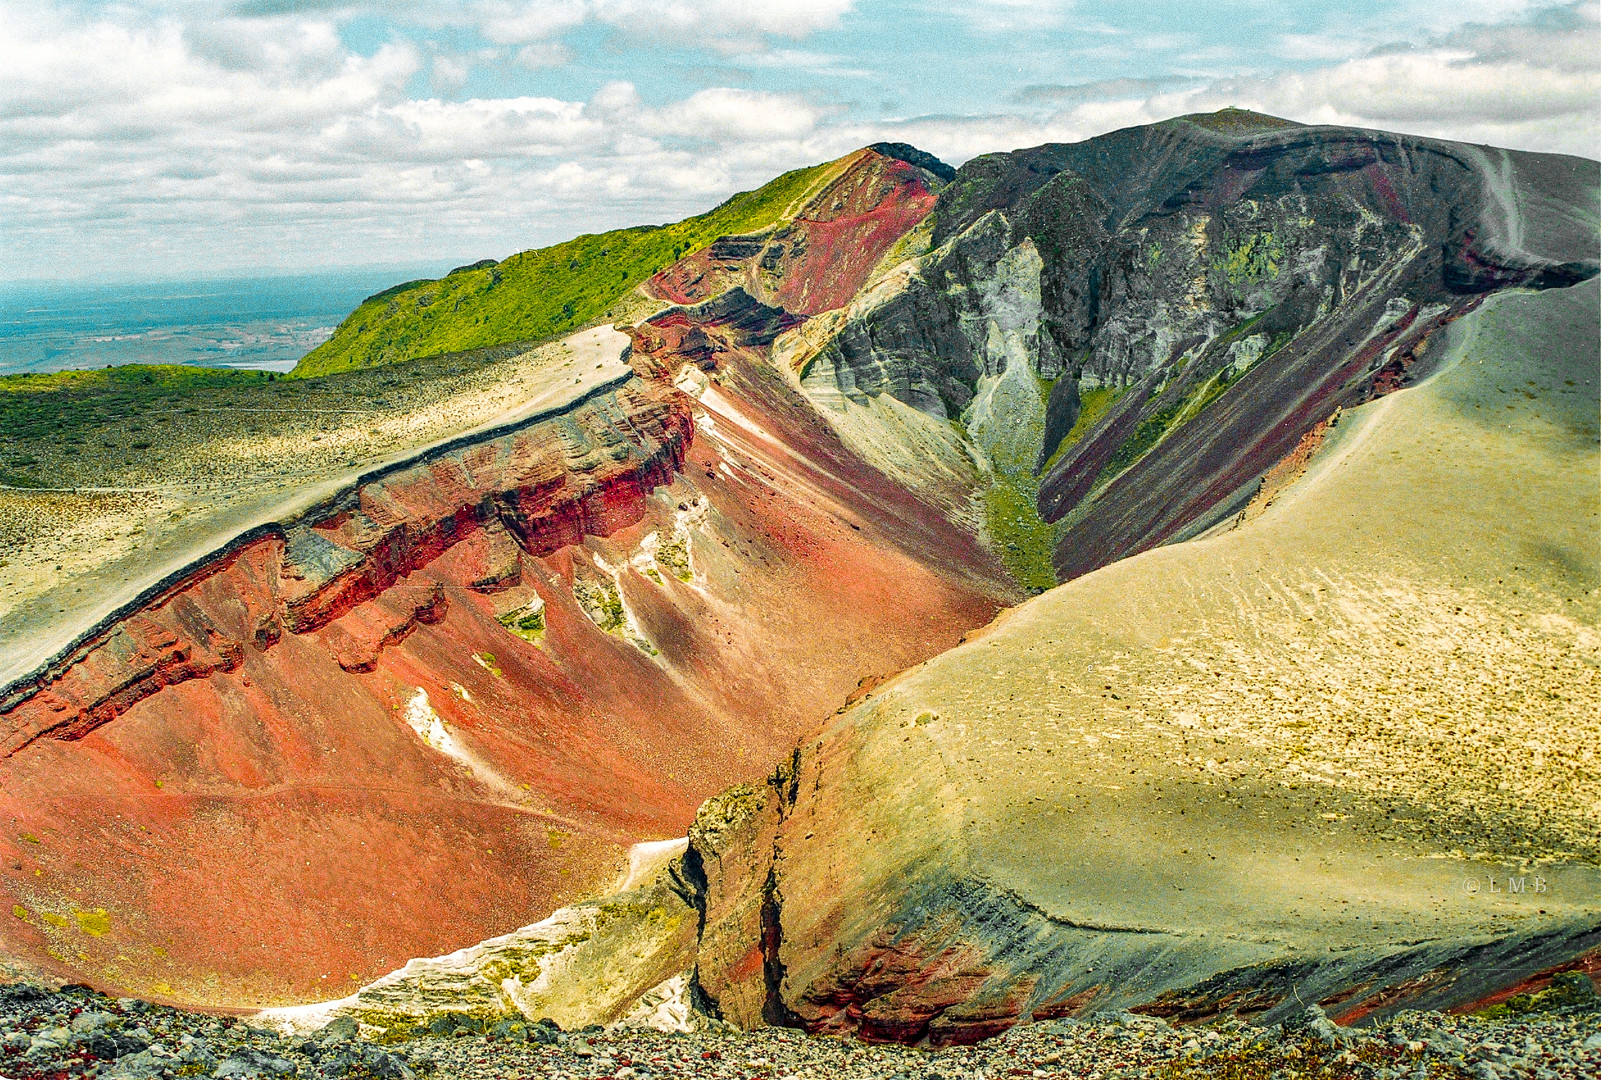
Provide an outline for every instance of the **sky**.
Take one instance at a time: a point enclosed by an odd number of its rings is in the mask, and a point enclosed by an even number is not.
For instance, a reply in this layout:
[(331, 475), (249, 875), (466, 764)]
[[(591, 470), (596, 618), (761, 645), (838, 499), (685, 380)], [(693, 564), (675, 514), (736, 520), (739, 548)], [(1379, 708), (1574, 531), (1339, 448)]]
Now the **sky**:
[(1540, 0), (1153, 0), (1141, 3), (1032, 0), (129, 0), (0, 0), (0, 279), (145, 280), (494, 258), (600, 229), (680, 219), (778, 175), (878, 140), (908, 141), (950, 162), (1235, 104), (1309, 123), (1350, 124), (1517, 148), (1601, 157), (1601, 3)]

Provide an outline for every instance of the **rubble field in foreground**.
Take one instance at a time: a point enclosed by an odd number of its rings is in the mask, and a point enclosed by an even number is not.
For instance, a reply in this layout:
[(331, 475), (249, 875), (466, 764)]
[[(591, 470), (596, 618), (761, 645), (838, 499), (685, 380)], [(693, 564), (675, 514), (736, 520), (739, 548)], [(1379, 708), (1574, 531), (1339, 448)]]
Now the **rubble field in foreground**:
[(1057, 1020), (1024, 1025), (976, 1045), (928, 1049), (813, 1036), (780, 1027), (740, 1033), (714, 1020), (692, 1033), (617, 1028), (562, 1032), (550, 1024), (505, 1020), (487, 1032), (469, 1027), (388, 1045), (363, 1038), (349, 1019), (337, 1020), (310, 1037), (284, 1037), (236, 1018), (181, 1011), (129, 998), (113, 999), (79, 986), (54, 992), (22, 984), (0, 988), (0, 1076), (13, 1080), (76, 1078), (274, 1077), (499, 1080), (552, 1076), (572, 1080), (664, 1080), (669, 1077), (815, 1079), (890, 1077), (960, 1080), (1039, 1077), (1253, 1080), (1419, 1080), (1527, 1078), (1573, 1080), (1601, 1075), (1601, 1001), (1588, 977), (1575, 975), (1533, 998), (1496, 1008), (1494, 1018), (1408, 1011), (1371, 1028), (1337, 1028), (1315, 1005), (1280, 1025), (1258, 1027), (1230, 1017), (1212, 1025), (1179, 1026), (1128, 1012), (1084, 1020)]

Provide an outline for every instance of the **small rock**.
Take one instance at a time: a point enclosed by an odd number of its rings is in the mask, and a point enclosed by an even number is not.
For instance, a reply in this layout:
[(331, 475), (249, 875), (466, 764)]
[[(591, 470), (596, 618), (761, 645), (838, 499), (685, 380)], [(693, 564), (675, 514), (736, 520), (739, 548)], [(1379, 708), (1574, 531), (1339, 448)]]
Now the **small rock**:
[(313, 1034), (313, 1039), (322, 1044), (327, 1044), (354, 1039), (359, 1035), (359, 1023), (351, 1016), (339, 1016), (329, 1022)]
[(470, 1035), (483, 1032), (483, 1023), (479, 1018), (459, 1011), (448, 1011), (431, 1016), (426, 1026), (428, 1031), (435, 1035), (449, 1035), (463, 1033)]
[(46, 1000), (50, 997), (48, 992), (39, 987), (24, 983), (17, 983), (4, 988), (5, 997), (11, 1002), (21, 1004), (34, 1003)]
[(1286, 1035), (1315, 1039), (1327, 1045), (1333, 1046), (1343, 1041), (1343, 1035), (1338, 1026), (1328, 1019), (1323, 1009), (1316, 1005), (1311, 1005), (1298, 1012), (1292, 1014), (1283, 1021), (1282, 1029)]
[(118, 1080), (152, 1080), (163, 1075), (167, 1068), (166, 1062), (146, 1050), (140, 1051), (120, 1058), (104, 1076)]
[(112, 1056), (119, 1058), (146, 1050), (149, 1045), (148, 1041), (131, 1034), (115, 1033), (108, 1036), (116, 1046), (115, 1052)]
[(388, 1080), (416, 1080), (416, 1074), (402, 1059), (392, 1053), (381, 1052), (366, 1064), (372, 1076)]
[(512, 1018), (505, 1018), (498, 1021), (491, 1027), (489, 1034), (496, 1039), (514, 1042), (527, 1042), (529, 1037), (527, 1024), (523, 1020)]
[(110, 1014), (97, 1011), (87, 1011), (74, 1018), (71, 1023), (71, 1029), (78, 1033), (87, 1033), (101, 1030), (115, 1022), (116, 1018)]
[(207, 1042), (202, 1039), (193, 1039), (187, 1036), (188, 1041), (178, 1053), (178, 1058), (187, 1064), (208, 1068), (215, 1063), (215, 1059)]
[(81, 1039), (79, 1045), (92, 1056), (104, 1060), (111, 1060), (121, 1056), (118, 1052), (118, 1043), (112, 1038), (99, 1032), (94, 1032)]
[(71, 1029), (64, 1027), (56, 1026), (39, 1030), (33, 1037), (32, 1044), (36, 1047), (43, 1045), (52, 1049), (68, 1046), (73, 1040), (73, 1035)]

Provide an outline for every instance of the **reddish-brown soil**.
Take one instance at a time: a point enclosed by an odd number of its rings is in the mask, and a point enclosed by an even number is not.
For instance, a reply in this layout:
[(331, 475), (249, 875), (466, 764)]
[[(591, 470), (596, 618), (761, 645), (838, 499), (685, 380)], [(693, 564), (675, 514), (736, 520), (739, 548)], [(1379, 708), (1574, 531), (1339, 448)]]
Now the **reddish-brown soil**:
[[(671, 314), (635, 335), (637, 379), (555, 417), (387, 475), (205, 567), (85, 645), (0, 711), (1, 881), (14, 909), (0, 933), (0, 949), (62, 977), (171, 1001), (231, 1006), (333, 998), (414, 956), (445, 952), (527, 923), (615, 879), (628, 844), (683, 834), (705, 797), (762, 772), (860, 683), (935, 656), (1016, 596), (999, 563), (973, 537), (850, 454), (794, 391), (760, 361), (763, 348), (794, 316), (749, 303)], [(587, 612), (574, 585), (611, 580), (631, 622), (609, 633)], [(648, 558), (654, 544), (687, 534), (690, 582)], [(711, 375), (697, 402), (666, 381), (686, 361)], [(504, 624), (543, 599), (545, 632), (531, 641)]]
[(866, 282), (875, 266), (893, 244), (930, 214), (937, 201), (927, 173), (912, 165), (869, 149), (858, 152), (840, 174), (813, 197), (791, 222), (768, 236), (726, 238), (666, 269), (647, 284), (651, 293), (678, 304), (696, 304), (739, 285), (763, 301), (806, 316), (846, 306)]

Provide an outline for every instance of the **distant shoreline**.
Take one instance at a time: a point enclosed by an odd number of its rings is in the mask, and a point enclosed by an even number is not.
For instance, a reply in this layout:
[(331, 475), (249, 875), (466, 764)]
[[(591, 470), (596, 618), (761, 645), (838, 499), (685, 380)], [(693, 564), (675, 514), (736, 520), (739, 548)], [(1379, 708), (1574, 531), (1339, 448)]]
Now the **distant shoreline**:
[(323, 341), (365, 297), (400, 280), (446, 273), (448, 260), (435, 267), (406, 266), (206, 279), (108, 283), (45, 280), (0, 282), (0, 376), (92, 369), (131, 364), (178, 364), (287, 372), (304, 355)]

